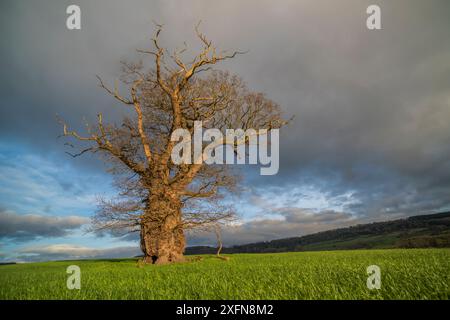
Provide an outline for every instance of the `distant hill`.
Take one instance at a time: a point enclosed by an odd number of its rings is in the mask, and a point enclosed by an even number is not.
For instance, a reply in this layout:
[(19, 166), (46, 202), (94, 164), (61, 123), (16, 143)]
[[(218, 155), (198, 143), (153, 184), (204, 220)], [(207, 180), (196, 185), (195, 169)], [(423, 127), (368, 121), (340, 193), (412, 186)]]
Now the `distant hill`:
[[(404, 219), (366, 224), (362, 224), (349, 227), (326, 231), (299, 237), (295, 237), (228, 247), (222, 250), (223, 253), (267, 253), (300, 251), (333, 250), (364, 249), (403, 248), (450, 247), (450, 212), (445, 212), (436, 214), (414, 216)], [(186, 254), (204, 254), (215, 253), (216, 248), (207, 246), (196, 246), (186, 248)]]

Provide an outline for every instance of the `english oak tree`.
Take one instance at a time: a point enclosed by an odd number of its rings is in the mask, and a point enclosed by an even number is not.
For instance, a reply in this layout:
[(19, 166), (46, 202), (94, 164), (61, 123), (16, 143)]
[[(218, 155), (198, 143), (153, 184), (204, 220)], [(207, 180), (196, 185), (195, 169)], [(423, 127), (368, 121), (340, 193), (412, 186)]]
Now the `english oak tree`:
[[(123, 96), (117, 86), (109, 88), (99, 76), (99, 84), (109, 94), (132, 112), (123, 118), (120, 124), (105, 124), (100, 113), (95, 125), (87, 126), (87, 134), (81, 134), (72, 130), (62, 121), (64, 136), (79, 140), (82, 145), (79, 152), (71, 155), (75, 157), (87, 152), (102, 153), (111, 163), (110, 171), (116, 176), (116, 183), (120, 191), (116, 199), (102, 200), (98, 211), (93, 218), (93, 225), (96, 230), (123, 230), (140, 233), (140, 244), (144, 257), (144, 262), (160, 264), (182, 261), (185, 244), (185, 230), (192, 228), (208, 228), (233, 217), (234, 211), (221, 201), (226, 193), (233, 191), (239, 176), (225, 165), (207, 165), (199, 162), (175, 164), (170, 158), (176, 142), (171, 137), (175, 130), (184, 129), (193, 134), (195, 122), (201, 121), (206, 128), (215, 128), (223, 131), (228, 128), (253, 129), (278, 129), (287, 122), (282, 119), (279, 106), (263, 94), (250, 91), (240, 78), (223, 71), (213, 70), (213, 66), (223, 61), (236, 57), (241, 52), (219, 52), (209, 39), (195, 27), (196, 34), (201, 44), (201, 51), (189, 62), (182, 60), (186, 48), (170, 52), (160, 45), (159, 37), (162, 29), (159, 25), (153, 39), (153, 50), (137, 50), (150, 60), (151, 67), (145, 67), (143, 63), (123, 63), (123, 75), (121, 79), (129, 92)], [(221, 141), (236, 150), (238, 142), (234, 139), (231, 143)], [(247, 145), (249, 140), (247, 136), (244, 141)]]

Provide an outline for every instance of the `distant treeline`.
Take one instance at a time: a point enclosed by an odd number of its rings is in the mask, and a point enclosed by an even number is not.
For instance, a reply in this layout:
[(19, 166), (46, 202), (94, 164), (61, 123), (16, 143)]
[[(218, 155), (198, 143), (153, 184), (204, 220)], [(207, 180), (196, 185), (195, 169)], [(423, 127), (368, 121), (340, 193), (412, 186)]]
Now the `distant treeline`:
[[(369, 249), (386, 248), (416, 248), (439, 247), (450, 247), (450, 212), (446, 212), (436, 214), (416, 216), (398, 220), (365, 224), (321, 232), (305, 236), (281, 239), (264, 242), (254, 243), (223, 248), (222, 253), (260, 253), (302, 251), (325, 250)], [(196, 246), (186, 248), (186, 254), (206, 254), (215, 253), (216, 248), (207, 246)]]

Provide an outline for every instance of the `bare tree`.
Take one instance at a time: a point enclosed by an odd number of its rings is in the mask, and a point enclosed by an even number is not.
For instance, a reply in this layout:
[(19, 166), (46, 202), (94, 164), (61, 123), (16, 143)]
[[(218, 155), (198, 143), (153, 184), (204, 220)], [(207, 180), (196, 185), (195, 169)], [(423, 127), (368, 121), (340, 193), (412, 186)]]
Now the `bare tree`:
[[(223, 201), (225, 195), (234, 190), (239, 175), (223, 165), (187, 164), (174, 164), (170, 158), (176, 142), (170, 138), (176, 129), (186, 129), (192, 134), (194, 130), (194, 121), (202, 121), (204, 128), (216, 128), (223, 131), (227, 128), (257, 129), (262, 128), (269, 130), (282, 126), (285, 122), (281, 119), (279, 106), (260, 93), (251, 92), (240, 78), (223, 71), (212, 70), (212, 66), (222, 61), (233, 58), (240, 53), (217, 52), (216, 47), (195, 27), (196, 33), (202, 45), (201, 51), (188, 63), (181, 58), (186, 48), (171, 53), (160, 46), (159, 36), (162, 26), (158, 26), (153, 42), (154, 51), (137, 50), (149, 58), (153, 67), (144, 67), (143, 63), (122, 63), (124, 72), (121, 81), (129, 90), (127, 97), (120, 93), (118, 87), (110, 88), (99, 78), (100, 86), (133, 113), (129, 116), (124, 117), (121, 125), (105, 124), (100, 113), (96, 125), (87, 126), (87, 135), (82, 135), (69, 129), (63, 121), (64, 136), (68, 136), (87, 144), (77, 154), (70, 154), (75, 157), (87, 152), (100, 153), (112, 164), (110, 170), (115, 176), (120, 193), (116, 199), (101, 201), (99, 209), (93, 219), (93, 225), (98, 230), (140, 232), (140, 241), (145, 263), (164, 263), (182, 261), (185, 244), (184, 230), (209, 225), (232, 218), (234, 213), (231, 207)], [(238, 144), (233, 140), (232, 146), (235, 150)], [(228, 143), (219, 140), (219, 144)]]

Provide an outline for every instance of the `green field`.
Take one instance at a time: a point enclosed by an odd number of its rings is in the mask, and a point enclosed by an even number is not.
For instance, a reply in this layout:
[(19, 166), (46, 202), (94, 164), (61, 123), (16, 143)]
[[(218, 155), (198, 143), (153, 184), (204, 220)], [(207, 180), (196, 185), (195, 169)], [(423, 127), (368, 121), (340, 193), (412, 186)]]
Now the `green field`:
[[(189, 257), (190, 261), (185, 263), (172, 265), (139, 267), (134, 259), (68, 261), (22, 264), (0, 266), (0, 299), (450, 299), (450, 249), (389, 249), (387, 250), (365, 250), (266, 254), (241, 254), (229, 255), (230, 259), (226, 261), (218, 259), (213, 256)], [(81, 268), (81, 290), (67, 290), (66, 283), (68, 276), (66, 268), (74, 264)], [(378, 265), (381, 270), (381, 289), (369, 290), (366, 285), (367, 277), (366, 268), (370, 265)]]

